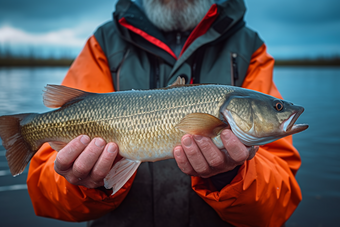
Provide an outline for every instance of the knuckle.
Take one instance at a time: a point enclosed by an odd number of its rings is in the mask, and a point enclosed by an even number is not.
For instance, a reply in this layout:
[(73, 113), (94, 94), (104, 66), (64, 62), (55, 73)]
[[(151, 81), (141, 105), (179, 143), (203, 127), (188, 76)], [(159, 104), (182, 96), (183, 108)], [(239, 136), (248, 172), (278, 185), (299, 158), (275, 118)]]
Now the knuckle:
[(192, 176), (198, 175), (197, 174), (193, 169), (189, 167), (190, 168), (186, 167), (188, 168), (181, 168), (181, 171), (186, 174)]
[(73, 167), (73, 171), (76, 176), (82, 176), (87, 175), (89, 171), (84, 165), (76, 164)]
[(105, 178), (107, 174), (107, 172), (100, 170), (95, 170), (97, 171), (93, 171), (92, 176), (93, 179), (97, 180), (101, 180)]
[(182, 167), (181, 170), (182, 172), (188, 175), (193, 175), (194, 173), (193, 169), (191, 168), (186, 167)]
[(184, 149), (184, 150), (187, 155), (187, 156), (192, 157), (198, 155), (199, 151), (200, 150), (196, 148), (193, 148), (189, 149)]
[(63, 172), (59, 169), (57, 165), (55, 163), (54, 168), (55, 172), (58, 173), (58, 174), (63, 176)]
[(235, 162), (240, 164), (247, 160), (247, 156), (245, 154), (241, 154), (239, 155), (234, 157), (233, 159)]
[(201, 174), (200, 177), (203, 178), (208, 178), (212, 176), (212, 174)]
[(106, 164), (110, 163), (111, 165), (114, 160), (115, 160), (116, 156), (115, 155), (111, 155), (105, 154), (106, 155), (102, 155), (102, 162)]
[(74, 185), (76, 185), (79, 181), (79, 179), (74, 176), (70, 176), (66, 178), (68, 182)]
[(242, 148), (237, 148), (233, 150), (229, 151), (228, 152), (233, 161), (237, 163), (242, 163), (247, 160), (247, 159), (249, 156), (249, 151), (244, 147)]
[(188, 161), (184, 159), (185, 160), (177, 160), (177, 164), (181, 171), (184, 173), (188, 175), (194, 175), (196, 174), (192, 167), (191, 166), (188, 162)]
[(94, 145), (92, 145), (90, 144), (86, 150), (87, 155), (90, 157), (94, 157), (96, 156), (103, 151), (103, 148), (98, 147)]
[(89, 188), (96, 188), (97, 186), (95, 183), (91, 182), (90, 182), (86, 184), (86, 187)]
[(57, 155), (55, 161), (56, 164), (59, 165), (66, 165), (67, 164), (67, 160), (65, 158), (64, 159), (62, 155)]
[(211, 149), (211, 144), (208, 144), (208, 143), (204, 141), (205, 142), (200, 143), (199, 146), (201, 150), (206, 150), (207, 151)]
[(185, 161), (181, 161), (177, 160), (177, 164), (178, 166), (181, 170), (183, 172), (187, 174), (189, 174), (191, 168), (188, 168), (187, 163)]
[(209, 167), (205, 166), (207, 165), (201, 165), (203, 166), (199, 166), (195, 169), (198, 174), (202, 175), (202, 176), (210, 174), (209, 173)]
[(185, 167), (188, 163), (188, 161), (187, 160), (182, 158), (183, 159), (179, 158), (176, 158), (177, 163), (179, 167)]
[(220, 157), (214, 157), (214, 158), (210, 160), (209, 165), (214, 168), (218, 168), (224, 164), (224, 160)]

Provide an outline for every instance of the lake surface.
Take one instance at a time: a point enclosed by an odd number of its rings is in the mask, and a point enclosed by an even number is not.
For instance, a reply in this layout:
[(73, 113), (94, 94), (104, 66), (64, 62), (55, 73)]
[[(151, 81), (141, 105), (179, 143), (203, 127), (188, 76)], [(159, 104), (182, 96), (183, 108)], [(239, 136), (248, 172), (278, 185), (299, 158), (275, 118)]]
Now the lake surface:
[[(308, 123), (311, 127), (304, 132), (294, 135), (294, 144), (300, 152), (302, 160), (302, 165), (297, 175), (297, 179), (302, 189), (303, 200), (285, 226), (338, 226), (340, 222), (339, 208), (340, 202), (340, 106), (339, 100), (340, 96), (340, 68), (286, 67), (277, 67), (274, 72), (274, 80), (284, 99), (305, 107), (305, 111), (301, 116), (297, 123)], [(0, 115), (28, 112), (44, 112), (50, 110), (43, 106), (42, 99), (43, 88), (47, 84), (60, 84), (68, 68), (0, 68)], [(27, 191), (25, 183), (27, 172), (15, 178), (10, 175), (7, 165), (4, 148), (0, 146), (0, 226), (22, 226), (28, 223), (43, 226), (47, 225), (51, 227), (60, 225), (67, 226), (85, 226), (85, 223), (69, 223), (35, 216)]]

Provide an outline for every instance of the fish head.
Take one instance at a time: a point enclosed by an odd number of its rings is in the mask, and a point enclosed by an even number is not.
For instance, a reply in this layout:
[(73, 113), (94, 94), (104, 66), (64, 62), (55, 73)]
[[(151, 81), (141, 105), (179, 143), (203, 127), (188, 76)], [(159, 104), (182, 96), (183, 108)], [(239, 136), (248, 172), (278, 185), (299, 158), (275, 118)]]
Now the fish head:
[(300, 132), (308, 128), (308, 125), (304, 124), (295, 124), (296, 121), (303, 112), (304, 108), (289, 102), (267, 95), (258, 92), (251, 91), (229, 96), (221, 108), (220, 111), (225, 121), (227, 121), (235, 135), (246, 145), (250, 146), (257, 145), (262, 145), (276, 140), (286, 136)]

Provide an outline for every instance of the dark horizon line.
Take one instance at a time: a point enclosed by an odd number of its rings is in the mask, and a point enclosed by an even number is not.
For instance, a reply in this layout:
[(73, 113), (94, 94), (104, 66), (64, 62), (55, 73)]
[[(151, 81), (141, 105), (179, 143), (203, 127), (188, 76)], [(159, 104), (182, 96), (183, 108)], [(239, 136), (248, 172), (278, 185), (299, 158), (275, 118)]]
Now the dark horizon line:
[[(0, 67), (41, 67), (45, 66), (56, 67), (67, 67), (71, 66), (71, 65), (75, 58), (69, 58), (65, 57), (61, 58), (46, 58), (24, 57), (9, 57), (5, 58), (2, 56), (0, 56)], [(340, 66), (340, 55), (332, 58), (327, 58), (321, 57), (313, 59), (307, 58), (302, 58), (280, 59), (275, 59), (275, 66)]]

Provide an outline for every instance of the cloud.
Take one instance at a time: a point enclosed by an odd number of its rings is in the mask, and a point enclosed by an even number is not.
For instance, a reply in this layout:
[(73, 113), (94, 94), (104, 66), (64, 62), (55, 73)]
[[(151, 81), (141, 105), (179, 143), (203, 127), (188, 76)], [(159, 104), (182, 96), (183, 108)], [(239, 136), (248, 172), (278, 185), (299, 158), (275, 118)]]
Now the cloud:
[(38, 57), (70, 57), (74, 58), (79, 54), (85, 43), (87, 39), (78, 35), (80, 29), (63, 29), (42, 33), (30, 33), (22, 30), (8, 26), (0, 27), (0, 55), (4, 54), (9, 53), (13, 55), (26, 56), (32, 55)]
[[(338, 13), (340, 6), (340, 0), (287, 0), (283, 1), (263, 0), (245, 0), (247, 11), (245, 19), (248, 26), (258, 32), (267, 45), (270, 53), (275, 57), (279, 58), (283, 57), (332, 55), (340, 53), (340, 13)], [(116, 0), (102, 0), (98, 2), (91, 0), (61, 0), (57, 1), (35, 0), (0, 0), (0, 42), (9, 42), (18, 44), (25, 43), (35, 45), (45, 45), (66, 47), (79, 49), (83, 46), (87, 38), (92, 35), (96, 28), (105, 22), (112, 19), (112, 14)]]
[(7, 26), (5, 26), (0, 28), (0, 42), (4, 44), (8, 44), (13, 45), (17, 44), (40, 45), (55, 45), (69, 47), (80, 47), (84, 45), (85, 41), (83, 38), (78, 38), (76, 32), (71, 29), (63, 29), (49, 32), (45, 33), (33, 34), (35, 33), (29, 33), (19, 29)]
[(306, 57), (331, 56), (340, 54), (340, 25), (340, 14), (337, 12), (340, 7), (340, 1), (336, 0), (312, 1), (314, 0), (288, 0), (282, 1), (254, 0), (246, 0), (247, 12), (245, 19), (248, 26), (258, 32), (268, 46), (268, 50), (273, 56), (278, 58), (295, 57)]
[(102, 0), (98, 2), (95, 2), (91, 0), (71, 0), (73, 1), (65, 0), (52, 1), (38, 0), (10, 0), (12, 1), (4, 0), (0, 0), (0, 27), (6, 25), (14, 27), (29, 32), (35, 33), (52, 31), (77, 26), (85, 21), (91, 23), (96, 23), (97, 26), (105, 21), (111, 19), (111, 14), (113, 11), (116, 0)]

